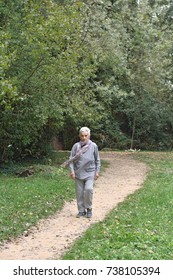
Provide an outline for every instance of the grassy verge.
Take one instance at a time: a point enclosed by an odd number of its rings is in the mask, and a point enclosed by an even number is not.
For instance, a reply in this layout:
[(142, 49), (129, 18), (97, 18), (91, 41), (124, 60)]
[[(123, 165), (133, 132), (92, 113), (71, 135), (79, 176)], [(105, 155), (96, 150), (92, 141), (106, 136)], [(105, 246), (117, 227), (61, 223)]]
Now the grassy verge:
[[(46, 218), (62, 208), (65, 201), (69, 201), (75, 198), (75, 194), (74, 181), (69, 178), (69, 170), (60, 168), (60, 164), (66, 159), (68, 158), (69, 152), (59, 152), (54, 154), (51, 158), (44, 160), (46, 161), (25, 162), (18, 164), (5, 165), (0, 167), (0, 191), (1, 195), (0, 204), (0, 242), (8, 240), (21, 234), (32, 226), (33, 226), (41, 219)], [(28, 172), (32, 172), (32, 176), (19, 177)], [(102, 161), (103, 167), (107, 165)]]
[[(61, 208), (65, 200), (69, 201), (75, 197), (72, 179), (69, 178), (67, 169), (63, 169), (59, 167), (59, 163), (62, 163), (67, 156), (67, 153), (58, 153), (56, 158), (47, 160), (47, 162), (30, 162), (5, 166), (1, 166), (0, 173), (0, 191), (1, 195), (0, 204), (0, 241), (7, 240), (20, 234), (35, 224), (39, 219), (47, 217)], [(34, 175), (26, 177), (18, 177), (17, 174), (27, 170), (32, 171)]]
[(154, 260), (173, 259), (173, 242), (172, 238), (173, 226), (173, 153), (151, 153), (150, 152), (133, 154), (137, 159), (141, 160), (151, 167), (147, 179), (144, 184), (144, 187), (128, 197), (128, 198), (109, 214), (105, 220), (95, 225), (84, 234), (74, 245), (69, 252), (64, 255), (63, 259), (71, 259), (76, 260), (80, 259), (101, 260), (109, 259), (142, 260), (148, 259), (149, 260)]

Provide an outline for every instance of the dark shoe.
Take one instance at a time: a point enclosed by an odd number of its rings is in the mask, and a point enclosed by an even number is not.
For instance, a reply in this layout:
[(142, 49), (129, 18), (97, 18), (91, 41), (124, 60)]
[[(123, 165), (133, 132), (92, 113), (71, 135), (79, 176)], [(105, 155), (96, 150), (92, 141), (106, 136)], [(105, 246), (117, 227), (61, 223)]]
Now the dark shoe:
[(92, 216), (92, 209), (88, 208), (87, 211), (86, 217), (89, 218), (93, 217)]
[(84, 217), (86, 214), (85, 210), (84, 212), (79, 212), (76, 216), (76, 218)]

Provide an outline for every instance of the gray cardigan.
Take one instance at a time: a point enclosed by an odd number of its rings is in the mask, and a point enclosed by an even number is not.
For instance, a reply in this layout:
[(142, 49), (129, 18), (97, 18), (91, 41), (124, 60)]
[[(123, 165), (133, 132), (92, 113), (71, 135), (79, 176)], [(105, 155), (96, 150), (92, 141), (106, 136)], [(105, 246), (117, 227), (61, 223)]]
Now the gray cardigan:
[[(75, 162), (71, 162), (69, 165), (70, 171), (75, 173), (75, 177), (79, 179), (93, 178), (94, 177), (96, 172), (100, 173), (100, 166), (101, 166), (99, 153), (98, 151), (98, 147), (95, 143), (91, 141), (91, 143), (87, 151), (81, 155), (79, 159), (74, 163)], [(80, 142), (78, 142), (74, 144), (71, 151), (70, 157), (71, 159), (74, 155), (75, 156), (80, 144)]]

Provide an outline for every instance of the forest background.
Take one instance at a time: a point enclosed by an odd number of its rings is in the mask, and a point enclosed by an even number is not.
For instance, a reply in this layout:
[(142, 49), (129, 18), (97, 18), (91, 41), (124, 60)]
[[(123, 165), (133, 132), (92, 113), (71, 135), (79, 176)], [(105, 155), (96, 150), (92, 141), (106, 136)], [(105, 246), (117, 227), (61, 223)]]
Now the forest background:
[(20, 160), (29, 156), (39, 158), (49, 153), (54, 139), (62, 149), (68, 150), (78, 138), (78, 129), (82, 126), (90, 126), (92, 133), (92, 137), (97, 143), (100, 149), (127, 149), (158, 150), (171, 150), (173, 146), (173, 24), (173, 1), (151, 0), (88, 0), (84, 1), (68, 0), (0, 0), (0, 163), (12, 160)]

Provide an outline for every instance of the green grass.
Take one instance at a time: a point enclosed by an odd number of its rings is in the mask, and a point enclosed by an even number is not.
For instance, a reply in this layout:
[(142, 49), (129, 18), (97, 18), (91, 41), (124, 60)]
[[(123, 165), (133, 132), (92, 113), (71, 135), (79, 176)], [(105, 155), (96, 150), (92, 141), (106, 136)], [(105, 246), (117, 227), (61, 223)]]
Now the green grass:
[[(144, 162), (150, 167), (147, 178), (143, 187), (130, 196), (122, 203), (110, 213), (104, 221), (92, 226), (74, 245), (64, 256), (63, 259), (93, 259), (97, 260), (114, 259), (144, 259), (173, 259), (173, 242), (172, 238), (173, 226), (173, 153), (147, 152), (133, 153), (134, 157)], [(68, 169), (62, 169), (58, 166), (68, 157), (67, 152), (61, 152), (55, 154), (53, 158), (49, 158), (42, 162), (24, 162), (20, 164), (1, 166), (0, 173), (0, 190), (1, 194), (0, 205), (0, 242), (10, 239), (21, 234), (39, 221), (39, 219), (46, 218), (62, 208), (64, 201), (69, 201), (75, 197), (74, 185), (74, 181), (69, 178), (69, 173)], [(15, 175), (20, 170), (32, 169), (34, 172), (31, 177), (20, 178)], [(103, 160), (102, 165), (102, 172), (107, 165)]]
[(143, 187), (130, 196), (107, 216), (105, 220), (95, 225), (84, 234), (64, 256), (63, 259), (70, 259), (77, 260), (81, 259), (96, 260), (114, 259), (123, 260), (154, 260), (173, 259), (173, 241), (172, 237), (173, 231), (173, 153), (156, 153), (143, 152), (134, 154), (134, 157), (146, 163), (150, 168), (148, 175)]
[[(35, 162), (23, 163), (21, 164), (1, 166), (0, 173), (0, 191), (1, 195), (0, 204), (0, 242), (7, 240), (20, 234), (35, 224), (40, 218), (45, 218), (59, 210), (64, 205), (64, 200), (69, 201), (75, 197), (74, 186), (74, 182), (68, 177), (68, 169), (63, 169), (59, 167), (59, 163), (62, 163), (67, 156), (67, 153), (59, 153), (55, 162), (49, 159), (46, 163)], [(34, 171), (32, 176), (22, 178), (15, 175), (17, 172), (28, 169)]]
[[(37, 161), (23, 162), (19, 164), (4, 165), (0, 167), (0, 192), (1, 196), (0, 203), (0, 242), (8, 240), (21, 234), (32, 226), (33, 226), (41, 219), (46, 218), (62, 208), (65, 201), (69, 201), (75, 198), (75, 194), (74, 181), (69, 176), (69, 170), (60, 168), (60, 164), (66, 159), (68, 158), (69, 152), (57, 152), (52, 157), (41, 162)], [(25, 170), (33, 170), (33, 175), (23, 178), (16, 175), (18, 173)], [(102, 162), (103, 168), (107, 166), (106, 162)]]

